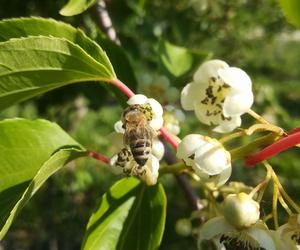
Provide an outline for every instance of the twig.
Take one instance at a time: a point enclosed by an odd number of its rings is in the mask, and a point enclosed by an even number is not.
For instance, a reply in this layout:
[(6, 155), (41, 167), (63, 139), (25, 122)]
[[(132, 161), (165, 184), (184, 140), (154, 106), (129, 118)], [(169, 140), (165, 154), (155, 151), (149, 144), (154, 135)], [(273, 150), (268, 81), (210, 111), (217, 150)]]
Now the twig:
[(111, 19), (107, 10), (105, 1), (101, 0), (99, 0), (95, 6), (96, 13), (97, 15), (97, 19), (98, 23), (101, 27), (110, 40), (114, 41), (116, 44), (120, 45), (120, 41), (118, 38), (114, 27), (113, 27)]

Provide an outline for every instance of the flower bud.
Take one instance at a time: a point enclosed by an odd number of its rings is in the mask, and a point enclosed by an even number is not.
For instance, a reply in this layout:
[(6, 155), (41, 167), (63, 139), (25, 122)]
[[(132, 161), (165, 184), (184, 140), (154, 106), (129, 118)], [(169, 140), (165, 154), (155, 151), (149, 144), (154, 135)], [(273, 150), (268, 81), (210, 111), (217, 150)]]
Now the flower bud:
[(175, 227), (176, 232), (178, 235), (185, 236), (189, 236), (192, 232), (192, 225), (190, 220), (185, 218), (183, 218), (178, 220), (177, 221)]
[(241, 193), (237, 194), (231, 194), (227, 196), (224, 202), (224, 216), (229, 223), (234, 226), (238, 229), (248, 228), (249, 227), (256, 223), (259, 219), (260, 212), (259, 211), (259, 203), (258, 203), (251, 198), (245, 193)]

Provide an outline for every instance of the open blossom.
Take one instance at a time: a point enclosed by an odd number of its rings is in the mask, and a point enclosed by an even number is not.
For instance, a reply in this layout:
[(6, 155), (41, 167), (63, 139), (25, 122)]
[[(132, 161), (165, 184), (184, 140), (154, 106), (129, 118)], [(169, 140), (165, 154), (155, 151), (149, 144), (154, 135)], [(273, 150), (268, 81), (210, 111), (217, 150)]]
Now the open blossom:
[[(121, 120), (116, 122), (114, 126), (116, 132), (110, 137), (114, 139), (112, 141), (115, 146), (117, 154), (116, 154), (110, 159), (110, 164), (115, 173), (124, 173), (128, 175), (137, 176), (141, 179), (148, 185), (154, 185), (156, 184), (159, 172), (159, 160), (161, 160), (164, 154), (164, 147), (161, 141), (159, 141), (157, 137), (153, 138), (151, 152), (147, 161), (142, 167), (135, 161), (131, 151), (128, 145), (124, 145), (124, 137), (125, 129)], [(145, 105), (149, 104), (150, 108), (150, 113), (149, 115), (151, 118), (149, 122), (150, 127), (155, 131), (159, 130), (162, 126), (163, 122), (163, 117), (162, 119), (163, 111), (161, 105), (157, 101), (153, 99), (149, 99), (143, 95), (135, 95), (129, 99), (127, 103), (130, 105)]]
[(224, 149), (223, 145), (218, 141), (209, 137), (196, 134), (192, 134), (185, 136), (179, 144), (177, 150), (177, 157), (185, 162), (187, 166), (191, 166), (195, 172), (200, 178), (201, 180), (214, 183), (216, 187), (217, 186), (223, 185), (229, 178), (231, 174), (231, 160), (230, 153)]
[(185, 86), (181, 93), (181, 103), (184, 110), (194, 110), (198, 119), (205, 124), (210, 125), (215, 125), (214, 131), (224, 133), (229, 132), (241, 125), (241, 115), (245, 113), (249, 110), (253, 103), (252, 83), (250, 77), (241, 69), (234, 67), (229, 67), (229, 65), (223, 61), (219, 60), (210, 60), (201, 65), (194, 75), (193, 81)]
[(295, 214), (290, 217), (288, 223), (285, 224), (281, 226), (275, 231), (273, 235), (276, 242), (277, 249), (280, 250), (288, 249), (295, 250), (299, 250), (300, 248), (300, 214)]
[(201, 228), (199, 232), (198, 245), (200, 249), (205, 249), (203, 245), (206, 241), (210, 241), (215, 245), (216, 249), (255, 249), (276, 250), (275, 243), (268, 228), (261, 222), (259, 220), (259, 204), (253, 200), (245, 193), (240, 193), (226, 197), (224, 204), (224, 216), (215, 217), (207, 221)]

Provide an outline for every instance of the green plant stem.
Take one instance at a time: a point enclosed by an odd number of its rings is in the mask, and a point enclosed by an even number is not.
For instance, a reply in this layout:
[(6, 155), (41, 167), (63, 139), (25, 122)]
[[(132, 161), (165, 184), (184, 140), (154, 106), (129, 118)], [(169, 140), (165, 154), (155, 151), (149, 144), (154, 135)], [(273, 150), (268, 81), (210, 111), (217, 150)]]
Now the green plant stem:
[(246, 145), (233, 149), (229, 151), (231, 155), (231, 159), (234, 160), (238, 159), (242, 159), (245, 157), (250, 155), (256, 151), (257, 149), (271, 144), (278, 139), (278, 135), (274, 134), (275, 133), (271, 133), (267, 135), (266, 135), (255, 140)]
[(288, 203), (289, 204), (295, 209), (298, 214), (300, 214), (300, 208), (292, 199), (286, 192), (280, 182), (278, 178), (271, 165), (266, 161), (263, 162), (263, 163), (268, 170), (269, 168), (272, 174), (272, 178), (275, 184), (277, 185), (278, 189), (283, 197)]
[(163, 167), (160, 168), (159, 173), (160, 175), (167, 174), (177, 174), (187, 169), (187, 167), (183, 162), (179, 162), (177, 163), (176, 163), (172, 165), (167, 165)]
[(278, 187), (274, 182), (273, 184), (273, 191), (272, 208), (272, 212), (274, 223), (274, 224), (275, 229), (276, 231), (279, 226), (278, 219), (277, 207), (278, 193), (279, 189), (278, 191)]

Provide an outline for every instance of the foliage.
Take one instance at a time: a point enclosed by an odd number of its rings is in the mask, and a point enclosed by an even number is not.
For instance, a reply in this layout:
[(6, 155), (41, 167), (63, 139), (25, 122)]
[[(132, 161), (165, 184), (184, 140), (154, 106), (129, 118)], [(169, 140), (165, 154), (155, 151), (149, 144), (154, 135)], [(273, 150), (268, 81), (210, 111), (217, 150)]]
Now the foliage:
[[(192, 236), (184, 238), (175, 234), (175, 221), (181, 217), (189, 217), (191, 211), (176, 181), (170, 176), (161, 176), (159, 184), (149, 188), (134, 178), (123, 179), (112, 185), (118, 178), (111, 174), (107, 167), (87, 158), (88, 150), (103, 152), (110, 156), (115, 152), (111, 137), (114, 122), (119, 119), (122, 111), (119, 104), (126, 106), (126, 97), (108, 82), (117, 77), (133, 90), (147, 90), (147, 96), (156, 98), (164, 104), (178, 106), (178, 93), (186, 83), (190, 81), (199, 64), (210, 57), (225, 59), (231, 64), (240, 66), (247, 70), (253, 81), (255, 95), (255, 109), (270, 121), (289, 130), (299, 125), (299, 75), (299, 40), (297, 31), (285, 21), (283, 13), (292, 24), (300, 26), (296, 1), (259, 1), (208, 1), (202, 0), (104, 1), (122, 45), (109, 40), (99, 28), (99, 17), (94, 15), (96, 1), (70, 0), (63, 8), (61, 1), (42, 2), (35, 0), (5, 0), (0, 11), (0, 17), (5, 18), (0, 23), (0, 107), (1, 113), (0, 132), (1, 158), (0, 198), (1, 246), (8, 249), (49, 249), (54, 245), (60, 249), (99, 249), (99, 244), (106, 249), (158, 249), (196, 249)], [(270, 159), (281, 178), (284, 186), (296, 203), (300, 201), (297, 192), (299, 188), (297, 169), (299, 158), (296, 149)], [(260, 168), (245, 170), (241, 162), (236, 163), (231, 181), (242, 181), (248, 185), (256, 185), (262, 178), (263, 172)], [(216, 136), (187, 112), (185, 122), (181, 124), (180, 137), (192, 132)], [(206, 190), (196, 182), (192, 182), (193, 187), (200, 196), (207, 196)], [(230, 149), (249, 142), (250, 138), (243, 138), (229, 144)], [(279, 222), (286, 222), (286, 216), (279, 208)], [(267, 201), (262, 210), (267, 211), (272, 207)], [(51, 18), (28, 17), (24, 18), (10, 18), (33, 15)], [(43, 120), (31, 120), (39, 117), (53, 121), (60, 125)], [(248, 127), (250, 121), (245, 119), (244, 127)], [(166, 202), (164, 189), (168, 196), (168, 208)], [(28, 119), (14, 119), (21, 116)], [(216, 199), (223, 199), (220, 194)], [(106, 227), (108, 223), (114, 227)]]

